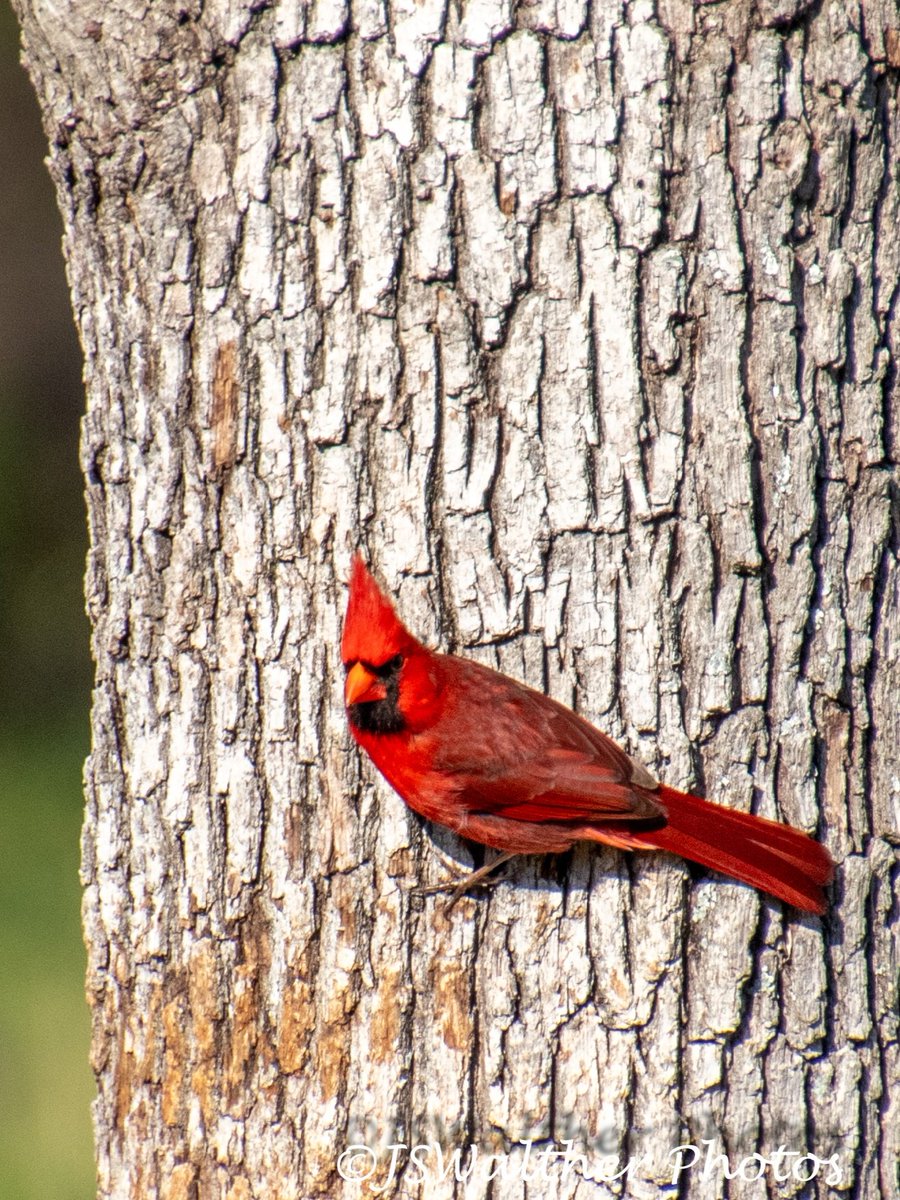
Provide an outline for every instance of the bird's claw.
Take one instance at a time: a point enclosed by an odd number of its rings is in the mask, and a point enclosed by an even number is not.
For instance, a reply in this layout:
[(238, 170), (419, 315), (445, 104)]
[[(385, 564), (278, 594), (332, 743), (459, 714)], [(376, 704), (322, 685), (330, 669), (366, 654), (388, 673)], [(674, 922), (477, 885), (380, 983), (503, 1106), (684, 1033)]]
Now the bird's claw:
[(504, 871), (499, 877), (491, 879), (487, 878), (494, 870), (515, 856), (510, 853), (504, 853), (497, 858), (473, 871), (457, 873), (457, 878), (441, 884), (424, 886), (419, 884), (411, 889), (411, 894), (424, 896), (439, 894), (449, 890), (451, 895), (443, 910), (445, 915), (449, 914), (458, 901), (466, 892), (475, 887), (494, 887), (508, 876)]

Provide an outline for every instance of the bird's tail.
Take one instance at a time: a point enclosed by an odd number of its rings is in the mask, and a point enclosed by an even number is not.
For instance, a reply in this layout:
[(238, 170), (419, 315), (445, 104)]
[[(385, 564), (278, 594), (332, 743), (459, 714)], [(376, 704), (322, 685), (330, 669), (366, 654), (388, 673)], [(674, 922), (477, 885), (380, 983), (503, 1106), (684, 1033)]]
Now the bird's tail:
[(804, 910), (822, 913), (825, 909), (824, 887), (833, 877), (834, 863), (827, 849), (808, 835), (790, 826), (724, 807), (662, 785), (654, 795), (667, 812), (667, 823), (661, 828), (640, 832), (630, 831), (629, 838), (633, 845), (670, 851), (767, 892)]

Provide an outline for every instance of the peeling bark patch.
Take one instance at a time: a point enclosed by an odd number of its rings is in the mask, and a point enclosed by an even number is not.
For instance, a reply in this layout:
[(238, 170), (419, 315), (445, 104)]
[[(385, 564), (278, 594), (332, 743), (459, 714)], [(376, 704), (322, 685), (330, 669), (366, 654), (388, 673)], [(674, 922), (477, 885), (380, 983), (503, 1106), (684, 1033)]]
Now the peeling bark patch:
[(205, 939), (195, 944), (192, 950), (189, 978), (189, 995), (191, 1026), (191, 1047), (194, 1063), (191, 1075), (191, 1089), (199, 1102), (204, 1121), (210, 1127), (219, 1109), (220, 1094), (218, 1087), (217, 1056), (217, 1030), (221, 1015), (221, 1005), (218, 993), (218, 966), (215, 947), (210, 940)]
[(473, 1015), (470, 1010), (470, 983), (467, 966), (439, 959), (432, 970), (433, 1003), (441, 1038), (447, 1047), (455, 1051), (462, 1051), (471, 1045)]
[(161, 1200), (195, 1200), (197, 1193), (197, 1168), (188, 1163), (181, 1163), (174, 1167), (162, 1180), (160, 1186), (160, 1194)]
[(186, 1021), (185, 1000), (179, 996), (167, 1003), (163, 1011), (162, 1027), (164, 1038), (164, 1047), (162, 1081), (162, 1118), (168, 1127), (183, 1125), (185, 1108), (184, 1081), (189, 1051), (189, 1032)]
[(124, 1022), (121, 1028), (118, 1048), (115, 1096), (115, 1126), (120, 1132), (124, 1132), (131, 1105), (135, 1082), (135, 1067), (133, 1054), (125, 1048), (125, 1043), (127, 1026)]
[(824, 722), (825, 735), (824, 740), (825, 767), (824, 774), (824, 793), (825, 815), (833, 822), (839, 820), (846, 804), (848, 757), (850, 734), (850, 716), (848, 712), (837, 705), (828, 703), (825, 707)]
[(330, 1102), (339, 1092), (345, 1084), (349, 1060), (350, 1022), (348, 1013), (341, 1014), (318, 1024), (320, 1031), (315, 1050), (316, 1072), (323, 1101)]
[(219, 345), (216, 353), (212, 392), (211, 430), (213, 437), (213, 460), (215, 469), (227, 469), (233, 465), (237, 456), (238, 432), (238, 392), (236, 343), (232, 340)]
[(154, 1038), (146, 1036), (146, 1031), (156, 1029), (160, 1019), (160, 1009), (162, 1005), (162, 986), (156, 982), (151, 989), (147, 1003), (140, 1011), (135, 1008), (129, 1009), (129, 1018), (123, 1026), (124, 1035), (119, 1047), (121, 1069), (118, 1076), (116, 1096), (116, 1123), (119, 1130), (124, 1130), (129, 1120), (135, 1119), (136, 1110), (147, 1101), (141, 1089), (149, 1082), (156, 1082), (159, 1078), (157, 1060), (158, 1047)]
[(382, 969), (378, 982), (378, 996), (373, 1008), (369, 1030), (371, 1053), (374, 1063), (386, 1063), (396, 1061), (398, 1048), (398, 1042), (402, 1029), (401, 981), (402, 976), (400, 971)]
[(241, 1098), (249, 1076), (255, 1050), (258, 1042), (259, 1004), (257, 971), (255, 965), (242, 965), (236, 969), (233, 985), (234, 996), (230, 1016), (230, 1041), (227, 1060), (225, 1066), (225, 1088), (229, 1105), (240, 1110)]
[(280, 1069), (287, 1074), (301, 1070), (307, 1061), (309, 1044), (315, 1025), (315, 1007), (312, 1002), (310, 986), (301, 978), (289, 984), (285, 991), (283, 1004), (279, 1014), (278, 1027), (277, 1057)]

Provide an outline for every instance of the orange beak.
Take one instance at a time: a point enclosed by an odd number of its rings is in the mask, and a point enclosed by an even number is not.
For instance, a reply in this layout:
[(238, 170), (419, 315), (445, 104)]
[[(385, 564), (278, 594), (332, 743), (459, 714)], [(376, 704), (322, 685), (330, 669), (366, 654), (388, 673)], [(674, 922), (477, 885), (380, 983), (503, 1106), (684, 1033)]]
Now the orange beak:
[(357, 661), (351, 668), (346, 678), (344, 692), (346, 706), (385, 698), (386, 692), (383, 682), (361, 663)]

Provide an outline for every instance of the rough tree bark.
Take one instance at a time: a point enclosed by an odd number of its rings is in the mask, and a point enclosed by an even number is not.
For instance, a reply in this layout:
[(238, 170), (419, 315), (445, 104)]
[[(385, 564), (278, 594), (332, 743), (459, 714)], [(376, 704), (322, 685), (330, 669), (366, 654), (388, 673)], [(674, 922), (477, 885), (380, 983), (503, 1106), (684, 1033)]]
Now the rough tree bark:
[[(87, 585), (97, 669), (83, 854), (100, 1196), (275, 1198), (365, 1195), (389, 1177), (390, 1143), (428, 1142), (427, 1178), (401, 1152), (387, 1196), (656, 1197), (672, 1177), (672, 1148), (706, 1138), (735, 1164), (779, 1147), (838, 1160), (810, 1183), (732, 1180), (698, 1165), (680, 1178), (681, 1196), (893, 1195), (900, 1138), (898, 1059), (898, 716), (897, 409), (900, 23), (892, 0), (656, 0), (282, 1), (137, 4), (136, 0), (15, 0), (48, 134), (88, 388), (82, 447), (92, 538)], [(821, 834), (841, 863), (828, 916), (812, 920), (662, 856), (581, 850), (560, 861), (523, 860), (492, 894), (465, 900), (448, 916), (410, 885), (444, 878), (433, 844), (466, 861), (470, 847), (421, 826), (351, 748), (342, 711), (338, 639), (350, 551), (362, 543), (413, 629), (433, 644), (471, 654), (576, 705), (669, 782)], [(436, 1152), (471, 1146), (511, 1153), (502, 1179), (481, 1159), (468, 1186), (437, 1178)], [(628, 1179), (604, 1185), (538, 1153), (569, 1138), (597, 1176), (631, 1159)], [(355, 1142), (379, 1156), (369, 1182), (341, 1180), (337, 1156)], [(342, 1172), (363, 1177), (373, 1164), (361, 1150)]]

